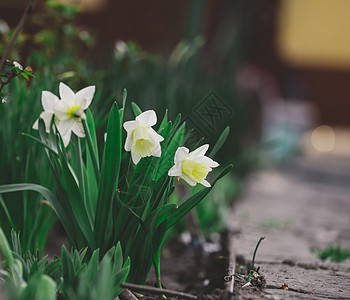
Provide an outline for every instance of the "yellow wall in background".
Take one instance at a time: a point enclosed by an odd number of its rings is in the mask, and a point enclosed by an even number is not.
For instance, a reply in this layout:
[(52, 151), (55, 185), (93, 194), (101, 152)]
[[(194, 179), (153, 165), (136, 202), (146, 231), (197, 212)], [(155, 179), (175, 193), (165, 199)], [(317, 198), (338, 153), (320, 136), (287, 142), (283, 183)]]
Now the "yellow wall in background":
[(313, 67), (337, 69), (350, 69), (350, 0), (281, 0), (281, 4), (279, 13), (277, 41), (278, 52), (283, 60), (290, 64), (305, 67)]

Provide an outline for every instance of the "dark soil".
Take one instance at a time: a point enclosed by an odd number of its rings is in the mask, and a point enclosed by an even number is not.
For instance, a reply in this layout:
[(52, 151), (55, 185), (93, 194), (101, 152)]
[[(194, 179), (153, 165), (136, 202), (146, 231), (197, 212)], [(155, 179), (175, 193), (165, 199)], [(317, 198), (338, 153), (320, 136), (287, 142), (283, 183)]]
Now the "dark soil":
[[(169, 244), (167, 249), (164, 253), (161, 261), (162, 283), (164, 288), (184, 292), (198, 296), (198, 299), (208, 300), (225, 299), (229, 296), (225, 287), (226, 282), (224, 278), (227, 274), (228, 261), (227, 240), (227, 232), (220, 234), (219, 242), (208, 239), (204, 241), (196, 241), (186, 245), (178, 239), (173, 239)], [(160, 299), (165, 300), (161, 296), (157, 296), (147, 294), (141, 299), (149, 300)], [(154, 281), (151, 275), (147, 284), (154, 286)], [(177, 297), (167, 297), (167, 299), (180, 299)], [(218, 248), (218, 251), (211, 252), (214, 248)]]

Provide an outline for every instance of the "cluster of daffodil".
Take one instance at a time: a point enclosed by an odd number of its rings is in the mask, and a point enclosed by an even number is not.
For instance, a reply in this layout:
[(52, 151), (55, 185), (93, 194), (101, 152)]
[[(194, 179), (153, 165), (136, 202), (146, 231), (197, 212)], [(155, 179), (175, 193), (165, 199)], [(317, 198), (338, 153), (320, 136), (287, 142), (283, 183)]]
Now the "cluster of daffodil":
[[(43, 91), (41, 100), (44, 110), (39, 117), (45, 121), (46, 132), (50, 132), (50, 123), (53, 116), (55, 116), (55, 123), (66, 147), (69, 145), (72, 132), (79, 137), (85, 137), (82, 121), (86, 117), (84, 112), (90, 105), (95, 92), (95, 86), (86, 87), (75, 94), (68, 86), (61, 82), (59, 88), (60, 98), (48, 91)], [(126, 151), (130, 151), (133, 163), (137, 164), (141, 158), (150, 156), (161, 157), (161, 148), (160, 143), (165, 139), (152, 128), (157, 122), (156, 114), (152, 109), (139, 114), (134, 121), (127, 121), (122, 125), (127, 132), (127, 136), (124, 148)], [(179, 176), (192, 186), (200, 183), (207, 187), (210, 187), (210, 183), (204, 179), (213, 168), (220, 165), (205, 155), (210, 145), (207, 144), (202, 146), (190, 153), (186, 147), (179, 147), (176, 152), (174, 160), (175, 164), (168, 172), (169, 176)], [(33, 129), (38, 129), (39, 118), (33, 125)]]
[[(156, 113), (152, 110), (142, 112), (134, 102), (132, 106), (136, 119), (132, 121), (123, 122), (126, 99), (126, 90), (123, 94), (123, 106), (120, 110), (115, 102), (112, 107), (109, 115), (103, 150), (102, 160), (100, 162), (94, 121), (89, 108), (95, 92), (95, 86), (89, 86), (75, 93), (66, 84), (60, 83), (59, 88), (60, 98), (48, 91), (42, 93), (42, 105), (44, 109), (38, 120), (34, 123), (33, 128), (39, 131), (40, 139), (27, 135), (45, 147), (55, 181), (55, 191), (53, 192), (42, 186), (34, 184), (16, 184), (0, 186), (0, 193), (23, 190), (33, 190), (41, 193), (50, 204), (66, 230), (71, 246), (79, 250), (87, 246), (90, 254), (97, 248), (102, 255), (119, 242), (122, 246), (125, 259), (130, 256), (131, 264), (128, 282), (144, 283), (152, 264), (154, 265), (157, 279), (160, 286), (160, 249), (166, 231), (171, 227), (206, 196), (218, 180), (230, 171), (231, 166), (226, 167), (211, 184), (207, 180), (208, 173), (220, 165), (206, 155), (209, 145), (205, 144), (192, 151), (183, 146), (185, 133), (185, 123), (181, 123), (181, 115), (177, 117), (174, 123), (168, 121), (166, 112), (157, 132), (153, 127), (157, 124)], [(174, 177), (185, 180), (191, 187), (199, 183), (204, 186), (200, 189), (192, 190), (179, 204), (169, 203), (169, 198), (175, 188)], [(215, 153), (227, 137), (227, 130), (219, 139), (209, 155)], [(123, 144), (123, 136), (126, 130), (126, 138)]]

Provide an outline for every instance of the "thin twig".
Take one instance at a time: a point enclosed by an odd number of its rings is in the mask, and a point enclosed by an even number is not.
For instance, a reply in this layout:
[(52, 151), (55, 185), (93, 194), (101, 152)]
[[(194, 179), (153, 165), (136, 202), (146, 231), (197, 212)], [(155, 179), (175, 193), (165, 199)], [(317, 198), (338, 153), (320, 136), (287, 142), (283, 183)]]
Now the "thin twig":
[(19, 34), (23, 28), (25, 23), (27, 19), (31, 13), (36, 1), (37, 0), (30, 0), (19, 22), (16, 27), (15, 31), (11, 38), (10, 42), (6, 48), (5, 52), (2, 56), (0, 62), (0, 72), (2, 72), (6, 60), (11, 52), (14, 45), (17, 39)]
[(161, 289), (149, 286), (146, 286), (128, 283), (123, 283), (122, 282), (121, 287), (129, 289), (134, 291), (147, 292), (151, 293), (152, 294), (162, 295), (175, 296), (181, 297), (181, 299), (198, 299), (197, 296), (190, 294), (171, 290), (165, 289)]

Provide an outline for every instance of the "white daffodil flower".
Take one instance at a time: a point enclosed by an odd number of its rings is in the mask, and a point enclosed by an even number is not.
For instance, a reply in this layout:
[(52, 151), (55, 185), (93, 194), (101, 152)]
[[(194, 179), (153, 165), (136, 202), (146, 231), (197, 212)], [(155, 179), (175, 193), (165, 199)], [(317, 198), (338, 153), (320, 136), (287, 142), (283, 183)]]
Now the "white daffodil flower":
[(131, 151), (132, 161), (137, 164), (141, 158), (149, 156), (161, 157), (161, 151), (160, 142), (165, 139), (161, 136), (153, 129), (150, 127), (155, 125), (157, 121), (156, 113), (152, 110), (149, 110), (142, 113), (133, 121), (128, 121), (123, 124), (124, 129), (127, 131), (127, 136), (124, 148), (127, 151)]
[(59, 86), (60, 101), (55, 105), (54, 109), (54, 113), (58, 120), (57, 127), (62, 137), (65, 137), (64, 141), (66, 147), (68, 144), (71, 136), (71, 132), (75, 133), (78, 137), (85, 137), (85, 135), (82, 124), (81, 119), (86, 117), (85, 116), (84, 110), (88, 108), (91, 103), (95, 90), (95, 86), (90, 86), (83, 89), (75, 93), (71, 90), (68, 86), (61, 82)]
[[(59, 102), (60, 101), (58, 97), (52, 93), (48, 91), (43, 91), (41, 100), (44, 111), (40, 114), (40, 118), (44, 120), (46, 131), (48, 134), (50, 131), (50, 125), (52, 117), (54, 114), (54, 109), (55, 107)], [(71, 134), (70, 133), (66, 134), (65, 135), (60, 132), (63, 141), (65, 146), (67, 147), (69, 143)], [(38, 130), (38, 123), (39, 119), (37, 119), (33, 125), (32, 128), (36, 130)], [(55, 122), (58, 127), (59, 122), (60, 122), (56, 115), (55, 118)]]
[(169, 170), (168, 175), (171, 176), (178, 176), (185, 180), (189, 185), (194, 186), (199, 183), (206, 187), (210, 187), (211, 186), (209, 182), (205, 180), (208, 173), (215, 167), (219, 166), (219, 164), (208, 157), (204, 156), (210, 145), (206, 144), (202, 146), (191, 152), (189, 152), (189, 149), (185, 147), (179, 147), (175, 154), (174, 161), (175, 165)]

